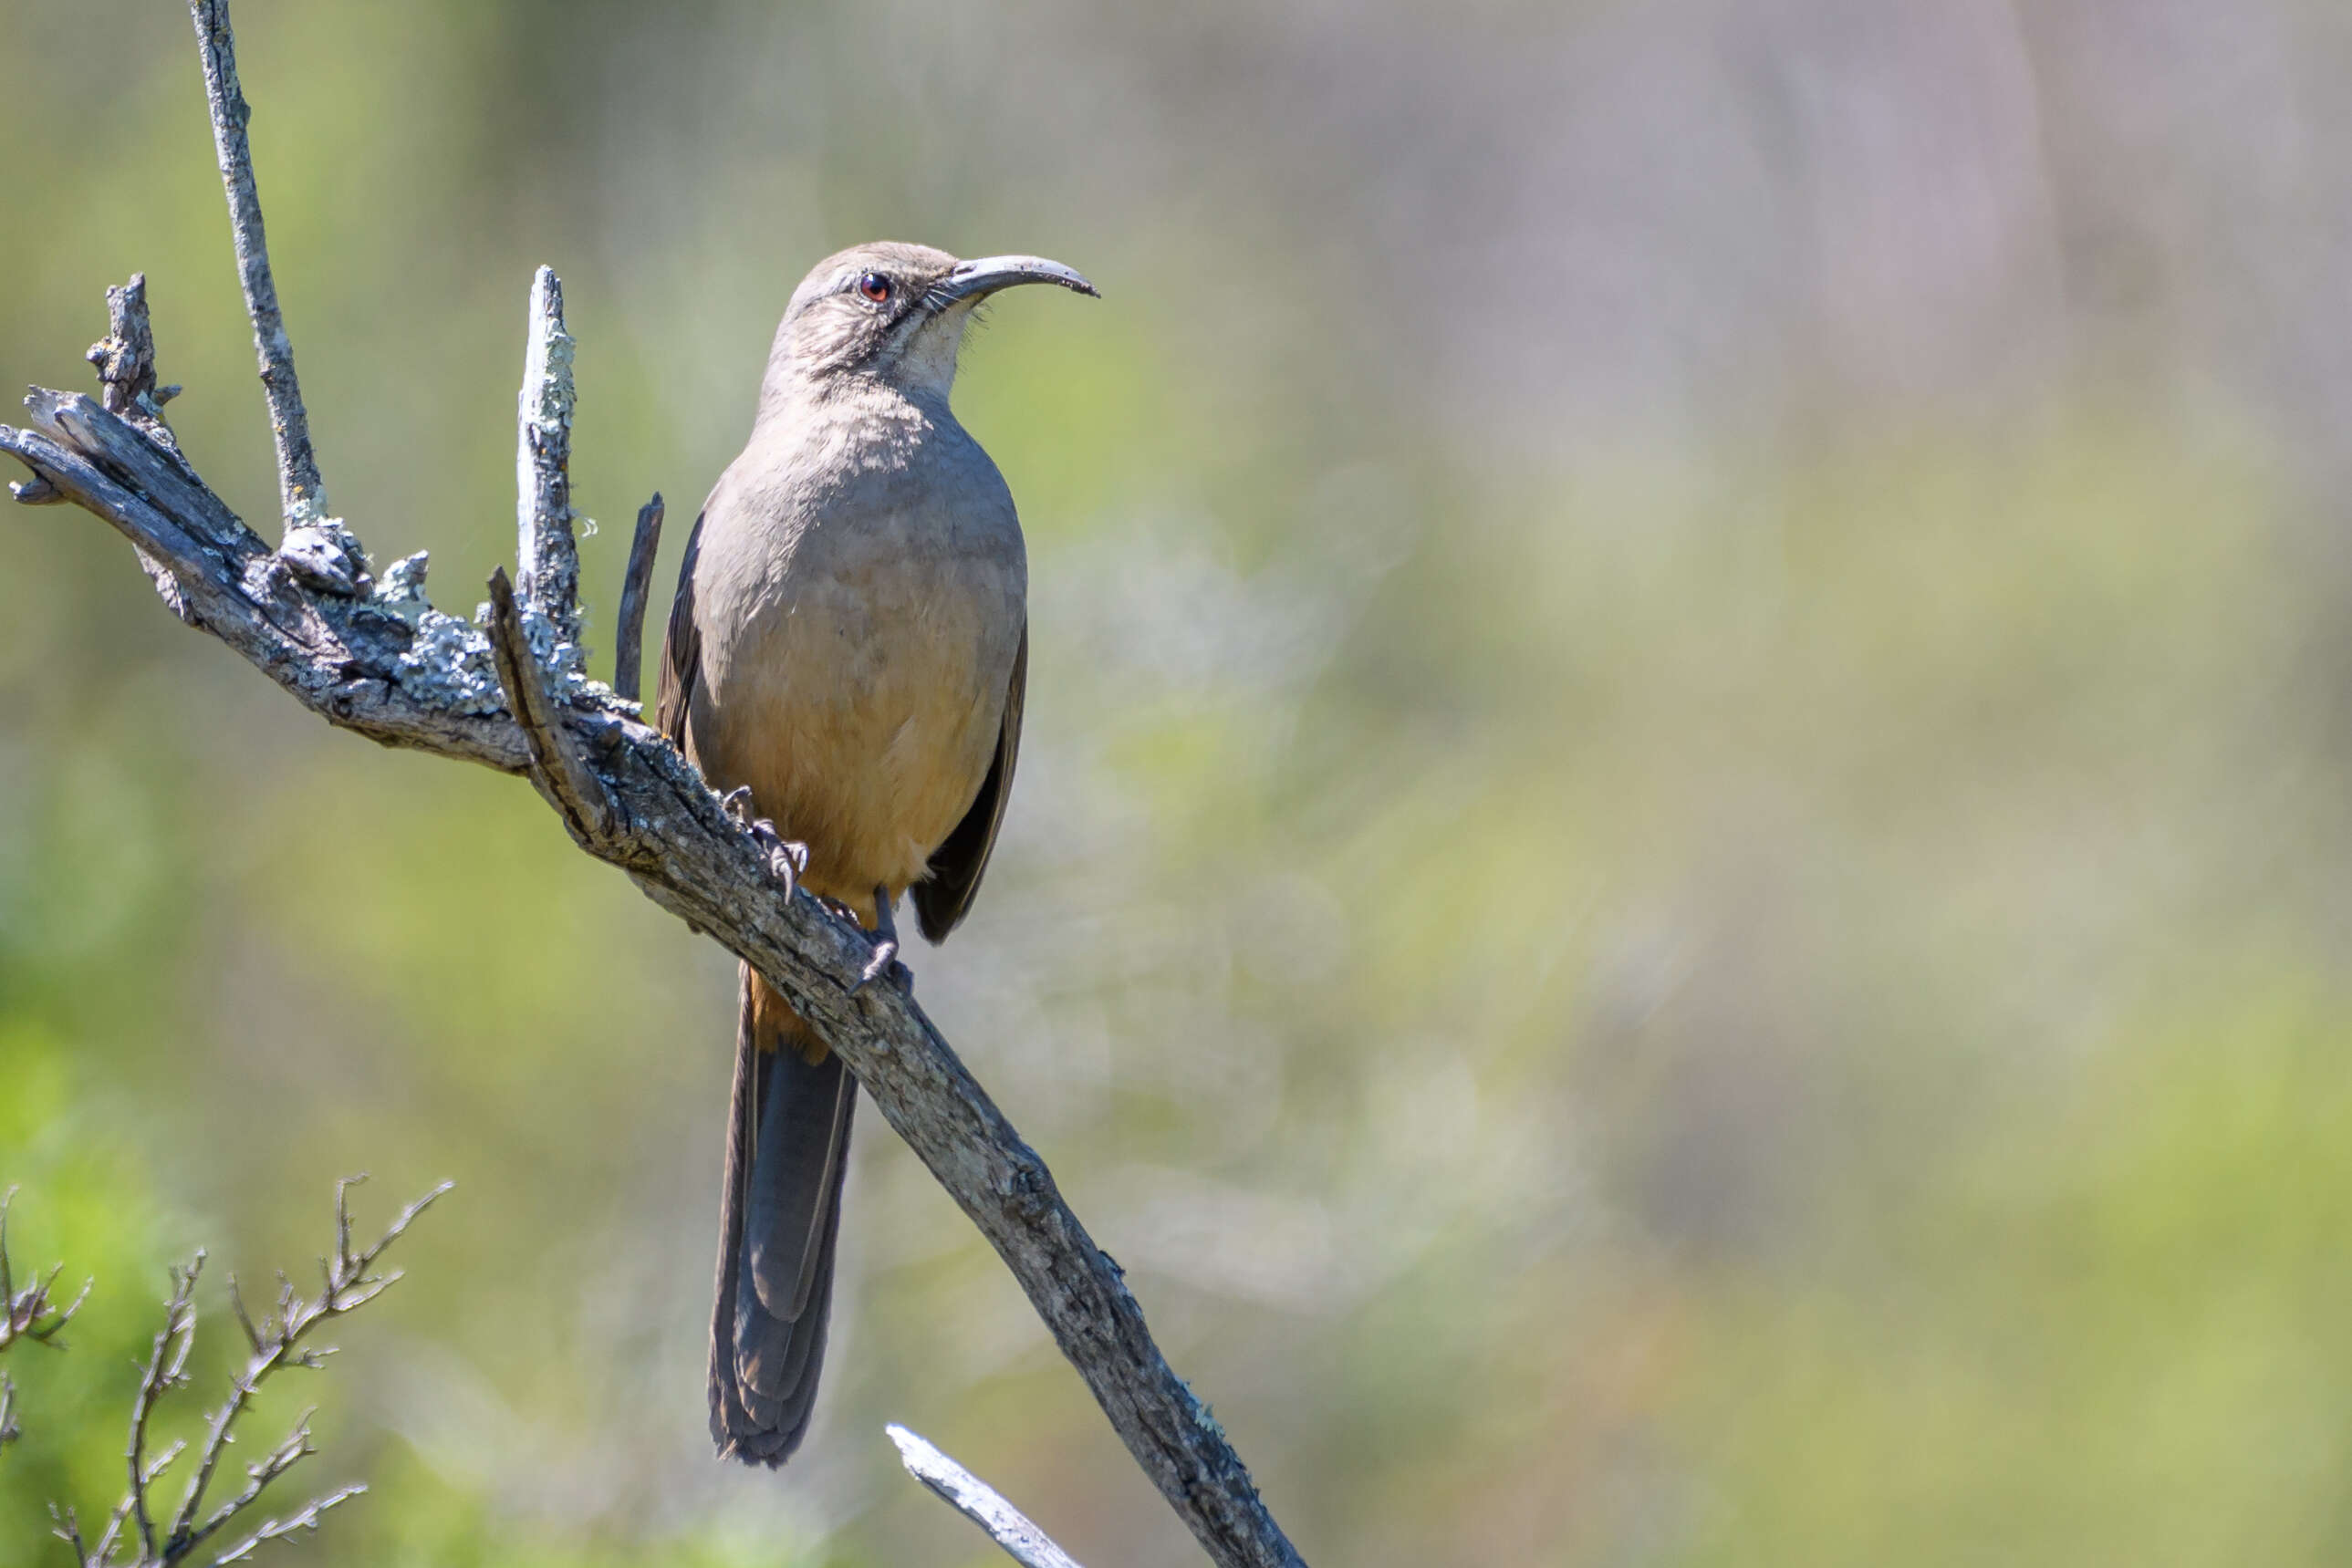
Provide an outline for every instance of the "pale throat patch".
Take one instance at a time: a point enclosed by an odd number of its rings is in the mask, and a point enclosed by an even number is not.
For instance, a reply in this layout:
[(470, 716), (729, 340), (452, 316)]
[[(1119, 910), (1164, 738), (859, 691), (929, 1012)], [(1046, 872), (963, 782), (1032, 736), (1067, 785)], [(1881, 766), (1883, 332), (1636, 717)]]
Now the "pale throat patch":
[(963, 299), (931, 316), (919, 329), (899, 357), (898, 381), (908, 390), (930, 392), (945, 398), (954, 380), (961, 343), (974, 301)]

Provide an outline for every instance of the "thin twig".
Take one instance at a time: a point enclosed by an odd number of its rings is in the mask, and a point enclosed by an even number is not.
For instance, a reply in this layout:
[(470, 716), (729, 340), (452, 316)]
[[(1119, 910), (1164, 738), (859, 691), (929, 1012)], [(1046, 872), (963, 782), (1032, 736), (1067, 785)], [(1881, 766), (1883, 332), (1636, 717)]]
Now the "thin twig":
[(248, 1483), (243, 1490), (222, 1504), (202, 1526), (191, 1529), (176, 1522), (167, 1557), (184, 1556), (259, 1499), (268, 1487), (303, 1459), (318, 1452), (310, 1444), (312, 1408), (304, 1410), (286, 1438), (259, 1463), (248, 1467)]
[(247, 1560), (258, 1546), (271, 1541), (286, 1538), (299, 1531), (316, 1531), (322, 1514), (352, 1498), (364, 1493), (369, 1489), (363, 1484), (350, 1484), (313, 1500), (284, 1521), (268, 1521), (251, 1536), (234, 1546), (215, 1561), (215, 1568)]
[(73, 1552), (78, 1566), (89, 1563), (91, 1560), (83, 1542), (77, 1514), (71, 1508), (61, 1509), (53, 1501), (49, 1506), (53, 1536), (68, 1543)]
[(898, 1449), (905, 1468), (929, 1489), (988, 1533), (1005, 1552), (1026, 1568), (1076, 1568), (1080, 1566), (1040, 1529), (994, 1490), (925, 1439), (902, 1426), (892, 1424), (885, 1429)]
[(62, 1308), (55, 1306), (54, 1287), (63, 1265), (55, 1263), (46, 1276), (38, 1277), (21, 1292), (16, 1291), (8, 1240), (9, 1212), (17, 1188), (12, 1186), (0, 1193), (0, 1353), (20, 1340), (55, 1345), (57, 1336), (87, 1301), (93, 1281), (87, 1279), (72, 1301)]
[(662, 496), (656, 491), (637, 515), (619, 604), (613, 688), (623, 699), (635, 702), (640, 697), (644, 622), (666, 510)]
[[(160, 1469), (151, 1470), (145, 1463), (144, 1453), (148, 1424), (160, 1396), (184, 1380), (185, 1363), (192, 1344), (195, 1316), (192, 1297), (206, 1255), (199, 1249), (185, 1270), (173, 1269), (173, 1291), (165, 1302), (165, 1322), (155, 1337), (134, 1399), (125, 1454), (128, 1481), (124, 1502), (131, 1519), (136, 1525), (143, 1561), (155, 1557), (155, 1531), (147, 1500), (148, 1487)], [(124, 1511), (118, 1509), (115, 1520), (100, 1541), (98, 1556), (103, 1562), (110, 1551)]]
[(320, 1294), (307, 1302), (284, 1283), (277, 1311), (256, 1325), (238, 1299), (236, 1310), (252, 1347), (248, 1359), (232, 1381), (229, 1397), (207, 1417), (205, 1441), (168, 1532), (171, 1555), (182, 1554), (206, 1540), (262, 1494), (263, 1489), (310, 1453), (309, 1412), (299, 1417), (291, 1433), (262, 1463), (248, 1468), (250, 1485), (199, 1526), (194, 1521), (234, 1426), (266, 1379), (285, 1366), (316, 1367), (327, 1351), (309, 1349), (303, 1342), (320, 1324), (364, 1305), (400, 1277), (397, 1271), (379, 1276), (370, 1271), (376, 1259), (452, 1184), (445, 1181), (397, 1215), (381, 1238), (362, 1253), (352, 1253), (347, 1190), (365, 1177), (350, 1177), (336, 1183), (333, 1256), (323, 1260)]
[(252, 113), (240, 88), (227, 0), (189, 0), (201, 56), (218, 164), (227, 199), (240, 281), (254, 331), (260, 374), (269, 411), (277, 451), (284, 518), (289, 528), (317, 526), (328, 519), (327, 503), (268, 256), (247, 131)]
[[(399, 1272), (375, 1270), (383, 1254), (451, 1184), (444, 1182), (398, 1213), (375, 1242), (356, 1253), (352, 1249), (347, 1190), (364, 1176), (338, 1182), (331, 1255), (321, 1260), (322, 1283), (319, 1296), (306, 1301), (282, 1276), (277, 1311), (256, 1324), (230, 1283), (231, 1296), (252, 1353), (232, 1379), (228, 1398), (205, 1416), (205, 1432), (182, 1498), (168, 1522), (158, 1520), (152, 1495), (155, 1484), (189, 1447), (176, 1440), (151, 1459), (146, 1451), (150, 1423), (163, 1395), (184, 1383), (195, 1325), (194, 1293), (205, 1256), (199, 1250), (187, 1268), (172, 1270), (173, 1290), (136, 1391), (125, 1450), (126, 1489), (94, 1544), (85, 1543), (75, 1511), (51, 1507), (54, 1533), (72, 1546), (79, 1568), (174, 1568), (261, 1500), (271, 1485), (311, 1455), (311, 1409), (302, 1412), (285, 1438), (257, 1462), (247, 1466), (247, 1485), (198, 1522), (205, 1494), (240, 1417), (248, 1412), (257, 1390), (273, 1373), (289, 1366), (318, 1367), (331, 1350), (305, 1343), (320, 1323), (357, 1310), (401, 1278)], [(260, 1544), (315, 1527), (320, 1514), (365, 1489), (350, 1485), (310, 1502), (283, 1521), (268, 1521), (216, 1562), (241, 1561)], [(0, 1426), (7, 1422), (6, 1380), (0, 1378)]]

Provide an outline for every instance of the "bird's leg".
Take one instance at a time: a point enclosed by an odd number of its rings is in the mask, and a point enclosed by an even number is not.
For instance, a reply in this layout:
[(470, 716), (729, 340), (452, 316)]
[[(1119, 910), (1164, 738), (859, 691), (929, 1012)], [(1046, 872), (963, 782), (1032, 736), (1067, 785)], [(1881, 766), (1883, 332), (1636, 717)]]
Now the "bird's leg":
[(899, 947), (892, 900), (886, 886), (877, 884), (875, 890), (876, 906), (875, 941), (871, 956), (854, 989), (860, 989), (888, 974), (903, 992), (911, 996), (911, 973), (898, 960)]
[(797, 889), (799, 877), (806, 869), (810, 852), (804, 842), (784, 840), (769, 819), (752, 817), (751, 794), (748, 787), (740, 787), (724, 796), (721, 802), (730, 818), (753, 836), (765, 854), (770, 875), (781, 884), (788, 900)]

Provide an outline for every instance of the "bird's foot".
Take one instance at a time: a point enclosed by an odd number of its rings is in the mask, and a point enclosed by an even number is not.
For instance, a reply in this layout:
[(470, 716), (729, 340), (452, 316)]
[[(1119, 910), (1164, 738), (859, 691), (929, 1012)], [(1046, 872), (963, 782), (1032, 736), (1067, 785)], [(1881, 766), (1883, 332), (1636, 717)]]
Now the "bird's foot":
[(793, 895), (808, 863), (809, 852), (806, 843), (783, 839), (770, 820), (751, 816), (751, 796), (748, 787), (737, 788), (722, 798), (721, 803), (730, 819), (754, 837), (766, 857), (768, 873), (782, 887), (787, 900)]
[(875, 890), (877, 919), (872, 954), (857, 982), (852, 988), (852, 995), (886, 977), (906, 996), (912, 996), (912, 977), (910, 970), (898, 959), (899, 946), (891, 899), (886, 888), (878, 884)]

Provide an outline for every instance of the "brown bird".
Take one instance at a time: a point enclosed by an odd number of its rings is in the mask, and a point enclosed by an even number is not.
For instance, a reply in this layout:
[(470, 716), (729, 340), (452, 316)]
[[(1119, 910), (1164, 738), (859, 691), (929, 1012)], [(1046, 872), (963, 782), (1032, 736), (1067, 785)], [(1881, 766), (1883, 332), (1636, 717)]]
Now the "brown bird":
[[(883, 242), (847, 249), (818, 264), (793, 293), (773, 342), (750, 441), (716, 484), (689, 538), (668, 626), (657, 697), (657, 723), (721, 792), (748, 789), (753, 812), (807, 850), (803, 883), (895, 944), (895, 902), (909, 888), (924, 936), (942, 941), (969, 910), (998, 833), (1018, 753), (1027, 659), (1025, 552), (1013, 502), (997, 468), (949, 408), (961, 341), (975, 306), (1000, 288), (1045, 282), (1096, 295), (1078, 272), (1040, 257), (1012, 256), (965, 261), (924, 246)], [(740, 977), (739, 1029), (709, 1370), (712, 1433), (721, 1456), (781, 1466), (806, 1435), (823, 1360), (856, 1082), (844, 1064), (747, 966)]]

